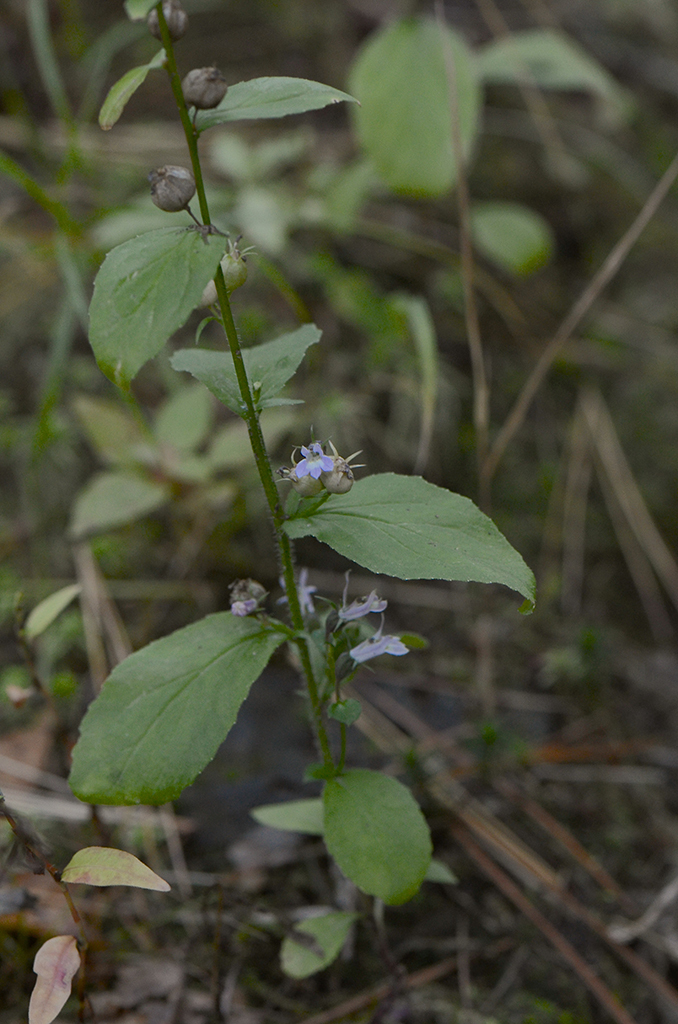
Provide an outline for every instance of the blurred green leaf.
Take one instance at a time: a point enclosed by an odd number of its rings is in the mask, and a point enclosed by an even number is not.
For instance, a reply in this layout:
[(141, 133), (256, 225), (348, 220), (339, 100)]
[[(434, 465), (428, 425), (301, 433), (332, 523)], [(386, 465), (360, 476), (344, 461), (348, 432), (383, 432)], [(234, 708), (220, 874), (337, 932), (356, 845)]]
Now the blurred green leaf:
[(211, 110), (197, 111), (196, 123), (199, 131), (221, 124), (244, 119), (257, 119), (276, 118), (322, 108), (328, 105), (344, 101), (356, 102), (353, 97), (341, 91), (320, 83), (303, 79), (286, 77), (264, 77), (231, 85), (219, 106)]
[(125, 525), (148, 514), (161, 506), (169, 497), (169, 490), (165, 485), (130, 474), (119, 472), (104, 472), (94, 476), (76, 498), (72, 511), (70, 534), (76, 540)]
[(357, 481), (348, 494), (331, 496), (318, 507), (306, 502), (283, 526), (292, 539), (311, 535), (324, 542), (344, 556), (373, 571), (404, 579), (443, 579), (505, 584), (534, 602), (535, 586), (533, 575), (521, 557), (494, 525), (469, 499), (436, 486), (420, 478), (387, 473), (372, 475)]
[(407, 901), (417, 892), (425, 876), (431, 860), (431, 839), (427, 823), (411, 792), (397, 780), (380, 773), (364, 769), (351, 769), (341, 776), (328, 782), (323, 792), (325, 844), (343, 873), (363, 891), (393, 906)]
[(111, 87), (100, 110), (99, 117), (99, 125), (104, 130), (110, 130), (118, 120), (127, 103), (136, 90), (142, 85), (150, 71), (161, 68), (166, 58), (165, 50), (161, 49), (148, 64), (132, 68)]
[(156, 4), (159, 0), (125, 0), (124, 7), (127, 14), (130, 20), (140, 20), (145, 19), (150, 11)]
[(27, 617), (24, 627), (24, 634), (30, 640), (34, 639), (42, 633), (60, 614), (80, 592), (82, 588), (79, 584), (71, 584), (50, 595), (38, 604)]
[(258, 823), (282, 830), (318, 835), (323, 835), (323, 813), (322, 800), (312, 798), (267, 805), (263, 805), (253, 809), (250, 813)]
[(460, 128), (464, 155), (468, 157), (477, 136), (482, 97), (474, 59), (461, 37), (450, 29), (443, 29), (433, 18), (399, 20), (371, 36), (360, 51), (349, 76), (349, 87), (361, 104), (354, 113), (358, 136), (371, 161), (381, 177), (394, 191), (415, 196), (438, 196), (449, 190), (457, 179), (452, 139), (450, 94), (444, 47), (450, 42), (456, 73)]
[(199, 383), (183, 386), (163, 403), (157, 413), (154, 425), (154, 433), (159, 442), (170, 445), (182, 452), (187, 452), (197, 448), (206, 438), (213, 418), (212, 399), (209, 393)]
[(435, 858), (432, 858), (426, 873), (424, 880), (444, 884), (457, 884), (458, 880), (445, 863)]
[(295, 931), (308, 936), (314, 941), (312, 945), (324, 951), (322, 956), (312, 948), (295, 939), (294, 934), (285, 938), (281, 948), (281, 966), (285, 974), (292, 978), (303, 979), (323, 969), (333, 962), (340, 953), (352, 924), (359, 915), (355, 913), (335, 911), (321, 916), (309, 918), (295, 925)]
[(81, 726), (80, 738), (74, 749), (70, 783), (76, 795), (84, 801), (106, 804), (161, 804), (178, 796), (210, 761), (234, 723), (240, 707), (275, 650), (284, 641), (286, 633), (249, 618), (237, 618), (228, 611), (211, 615), (152, 643), (121, 662), (110, 675), (98, 697), (89, 706)]
[(89, 396), (79, 395), (73, 400), (73, 408), (78, 418), (100, 458), (107, 463), (122, 464), (128, 463), (134, 459), (134, 450), (146, 441), (139, 425), (123, 407), (120, 401)]
[(474, 242), (479, 252), (504, 269), (521, 276), (528, 276), (549, 262), (554, 249), (554, 237), (548, 222), (538, 213), (519, 203), (486, 201), (473, 204), (471, 211), (471, 223)]

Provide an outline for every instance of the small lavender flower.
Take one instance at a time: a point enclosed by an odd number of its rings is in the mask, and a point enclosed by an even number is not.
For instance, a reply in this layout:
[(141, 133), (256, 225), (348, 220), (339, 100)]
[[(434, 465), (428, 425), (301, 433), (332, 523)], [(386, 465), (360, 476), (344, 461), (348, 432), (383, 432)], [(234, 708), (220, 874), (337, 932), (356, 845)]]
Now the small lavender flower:
[(399, 656), (407, 654), (409, 650), (405, 644), (397, 637), (392, 635), (383, 635), (383, 618), (380, 628), (373, 636), (350, 650), (350, 656), (359, 664), (383, 654), (388, 654)]
[(346, 585), (343, 592), (342, 605), (338, 612), (339, 619), (345, 622), (354, 620), (363, 617), (372, 612), (379, 613), (383, 612), (386, 608), (388, 602), (384, 599), (380, 599), (374, 589), (367, 597), (357, 598), (349, 605), (347, 605), (347, 595), (349, 583), (349, 574), (347, 571), (346, 576)]
[(297, 478), (301, 478), (308, 475), (317, 480), (323, 472), (330, 472), (334, 467), (334, 461), (331, 457), (324, 454), (321, 444), (318, 442), (314, 442), (308, 447), (302, 445), (300, 450), (303, 457), (294, 467)]
[(258, 600), (251, 598), (244, 601), (234, 601), (231, 605), (231, 613), (238, 617), (244, 617), (250, 614), (256, 610), (258, 606)]
[[(302, 613), (314, 614), (315, 610), (312, 595), (317, 592), (317, 587), (308, 584), (308, 569), (302, 568), (299, 573), (297, 585), (300, 606)], [(283, 604), (289, 603), (286, 595), (278, 599), (278, 603)], [(279, 581), (281, 586), (285, 591), (285, 586), (284, 577), (280, 576)]]

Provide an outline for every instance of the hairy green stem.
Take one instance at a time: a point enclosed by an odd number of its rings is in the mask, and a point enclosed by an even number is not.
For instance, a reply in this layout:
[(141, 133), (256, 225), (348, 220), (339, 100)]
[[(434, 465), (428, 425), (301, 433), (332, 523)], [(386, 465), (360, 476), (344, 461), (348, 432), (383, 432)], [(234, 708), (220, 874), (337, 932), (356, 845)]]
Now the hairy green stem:
[[(285, 517), (264, 440), (233, 317), (223, 272), (220, 265), (214, 279), (221, 312), (221, 321), (230, 349), (242, 401), (242, 414), (247, 426), (252, 451), (270, 512), (277, 544), (292, 625), (298, 635), (296, 641), (310, 699), (315, 730), (325, 766), (333, 768), (334, 762), (322, 715), (322, 704), (312, 667), (308, 643), (302, 635), (304, 624), (295, 577), (291, 542), (283, 528)], [(205, 225), (212, 225), (206, 197), (197, 144), (199, 134), (191, 119), (184, 99), (170, 35), (162, 10), (162, 2), (156, 5), (162, 41), (166, 54), (166, 67), (184, 131), (190, 155), (202, 220)]]

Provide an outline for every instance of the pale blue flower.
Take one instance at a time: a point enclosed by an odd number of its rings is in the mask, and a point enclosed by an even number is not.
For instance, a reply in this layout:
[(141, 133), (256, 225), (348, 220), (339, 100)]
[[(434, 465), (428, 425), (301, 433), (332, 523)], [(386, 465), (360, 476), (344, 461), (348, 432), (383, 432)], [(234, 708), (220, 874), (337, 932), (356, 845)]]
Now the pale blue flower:
[(231, 613), (238, 617), (244, 617), (250, 614), (256, 610), (258, 606), (258, 601), (254, 597), (247, 600), (240, 600), (234, 601), (231, 605)]
[(378, 631), (370, 638), (350, 650), (350, 656), (359, 664), (383, 654), (388, 654), (399, 656), (407, 654), (409, 650), (405, 644), (397, 637), (392, 635), (382, 635), (383, 623), (383, 618), (382, 623)]
[(384, 599), (380, 599), (374, 589), (367, 597), (357, 598), (349, 605), (347, 605), (347, 595), (349, 583), (349, 574), (347, 571), (346, 576), (346, 585), (343, 592), (342, 605), (338, 612), (339, 619), (343, 621), (351, 621), (365, 616), (372, 612), (379, 613), (383, 612), (386, 608), (388, 602)]
[(323, 472), (330, 472), (334, 467), (334, 462), (332, 458), (324, 454), (321, 444), (318, 442), (314, 442), (308, 447), (302, 445), (300, 450), (303, 457), (294, 467), (297, 478), (301, 478), (308, 475), (317, 480)]
[[(302, 613), (314, 614), (315, 610), (312, 595), (317, 592), (317, 587), (308, 584), (308, 569), (302, 568), (299, 573), (297, 584), (297, 589), (300, 606)], [(278, 600), (278, 603), (283, 604), (288, 602), (287, 595)], [(284, 591), (285, 587), (284, 577), (280, 577), (279, 582)]]

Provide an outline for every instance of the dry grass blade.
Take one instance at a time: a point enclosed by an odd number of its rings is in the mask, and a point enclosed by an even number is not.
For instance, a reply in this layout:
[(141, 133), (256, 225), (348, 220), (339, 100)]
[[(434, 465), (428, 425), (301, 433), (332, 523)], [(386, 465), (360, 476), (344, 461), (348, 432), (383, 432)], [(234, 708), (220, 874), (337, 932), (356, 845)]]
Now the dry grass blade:
[(678, 153), (647, 199), (635, 220), (609, 254), (602, 266), (578, 298), (554, 335), (544, 349), (506, 420), (496, 436), (482, 469), (483, 478), (488, 486), (508, 445), (521, 425), (534, 398), (546, 377), (556, 357), (600, 294), (614, 277), (642, 232), (658, 209), (678, 175)]

